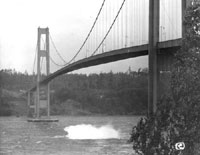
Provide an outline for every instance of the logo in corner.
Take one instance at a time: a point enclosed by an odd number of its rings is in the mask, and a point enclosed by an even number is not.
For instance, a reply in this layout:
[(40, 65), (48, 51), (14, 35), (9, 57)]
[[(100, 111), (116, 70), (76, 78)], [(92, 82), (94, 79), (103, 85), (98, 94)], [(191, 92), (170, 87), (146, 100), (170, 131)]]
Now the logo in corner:
[(178, 150), (184, 150), (185, 148), (185, 143), (183, 142), (179, 142), (175, 144), (175, 149)]

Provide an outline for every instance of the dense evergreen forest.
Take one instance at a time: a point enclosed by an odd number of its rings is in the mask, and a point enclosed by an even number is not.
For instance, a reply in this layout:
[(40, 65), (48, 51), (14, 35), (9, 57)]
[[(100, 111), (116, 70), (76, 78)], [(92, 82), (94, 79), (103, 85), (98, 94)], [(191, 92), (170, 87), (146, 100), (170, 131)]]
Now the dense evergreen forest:
[[(51, 82), (51, 114), (60, 115), (92, 114), (117, 115), (122, 115), (143, 114), (147, 111), (148, 89), (148, 69), (140, 69), (137, 71), (133, 71), (129, 68), (126, 73), (115, 73), (111, 72), (107, 73), (93, 74), (85, 75), (87, 74), (66, 74), (61, 76), (57, 78)], [(20, 73), (13, 70), (1, 70), (0, 73), (1, 89), (0, 93), (1, 97), (0, 110), (1, 108), (0, 114), (12, 114), (13, 106), (10, 100), (19, 100), (19, 95), (14, 97), (13, 93), (22, 93), (29, 88), (35, 84), (36, 75), (29, 75), (25, 72), (26, 73)], [(9, 94), (11, 95), (4, 95)]]
[[(137, 114), (144, 113), (147, 108), (147, 91), (148, 85), (147, 76), (148, 72), (144, 69), (145, 70), (139, 70), (138, 72), (134, 72), (130, 70), (126, 73), (111, 73), (113, 72), (108, 73), (92, 74), (88, 75), (74, 74), (65, 75), (57, 78), (56, 80), (52, 82), (51, 87), (52, 90), (55, 90), (55, 94), (52, 97), (53, 103), (60, 106), (63, 107), (67, 106), (66, 102), (73, 100), (78, 109), (92, 113), (99, 114), (112, 114), (110, 115), (119, 114)], [(58, 113), (60, 111), (58, 108)], [(64, 110), (65, 108), (61, 108)], [(57, 111), (53, 112), (57, 113)]]

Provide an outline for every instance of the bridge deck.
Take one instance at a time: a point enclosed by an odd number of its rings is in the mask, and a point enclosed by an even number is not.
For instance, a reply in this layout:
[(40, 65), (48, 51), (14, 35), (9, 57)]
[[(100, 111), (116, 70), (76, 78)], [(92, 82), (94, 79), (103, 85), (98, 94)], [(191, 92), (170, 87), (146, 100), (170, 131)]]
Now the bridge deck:
[[(107, 52), (93, 56), (79, 60), (69, 65), (62, 68), (51, 74), (45, 78), (40, 82), (40, 85), (42, 85), (46, 84), (53, 79), (60, 75), (76, 70), (83, 68), (89, 67), (116, 61), (130, 58), (137, 57), (141, 56), (148, 55), (148, 44), (144, 44), (146, 45), (141, 45), (127, 48), (119, 49), (108, 52)], [(180, 48), (181, 44), (181, 39), (175, 39), (177, 40), (172, 40), (158, 43), (158, 48), (162, 50), (176, 48)], [(30, 91), (34, 91), (36, 90), (36, 86), (32, 88), (31, 87)]]

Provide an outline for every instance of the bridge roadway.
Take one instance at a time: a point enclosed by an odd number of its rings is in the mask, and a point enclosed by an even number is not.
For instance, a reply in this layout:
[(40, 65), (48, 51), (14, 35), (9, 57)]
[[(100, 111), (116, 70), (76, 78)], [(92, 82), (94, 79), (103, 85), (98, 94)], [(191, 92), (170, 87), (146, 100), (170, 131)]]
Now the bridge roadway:
[[(90, 57), (79, 60), (56, 71), (43, 79), (43, 80), (40, 81), (40, 85), (44, 85), (46, 84), (56, 77), (69, 72), (83, 68), (89, 67), (116, 61), (130, 58), (137, 57), (141, 56), (148, 55), (148, 44), (144, 44), (144, 45), (135, 46), (131, 47), (114, 50), (100, 54), (95, 55)], [(175, 51), (180, 48), (181, 44), (181, 39), (177, 39), (173, 40), (161, 42), (158, 43), (158, 47), (159, 51), (163, 53), (163, 54), (167, 54), (167, 52)], [(36, 86), (35, 86), (28, 91), (34, 91), (36, 90)]]

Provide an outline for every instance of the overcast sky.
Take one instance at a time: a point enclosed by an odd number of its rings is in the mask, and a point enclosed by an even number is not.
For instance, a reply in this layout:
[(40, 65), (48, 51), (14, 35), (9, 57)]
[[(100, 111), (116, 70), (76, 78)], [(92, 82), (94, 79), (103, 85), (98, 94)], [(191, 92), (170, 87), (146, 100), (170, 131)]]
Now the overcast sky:
[[(103, 0), (0, 0), (0, 69), (14, 69), (21, 72), (28, 71), (28, 73), (32, 74), (37, 38), (37, 27), (49, 27), (50, 33), (55, 43), (57, 48), (61, 54), (66, 60), (70, 60), (82, 44), (92, 25)], [(115, 72), (126, 71), (130, 65), (133, 71), (139, 68), (147, 67), (148, 61), (148, 57), (138, 57), (140, 58), (135, 58), (98, 66), (80, 70), (77, 73), (91, 73), (108, 72), (111, 70)], [(61, 62), (63, 62), (56, 57), (55, 51), (51, 51), (52, 57)], [(59, 68), (51, 65), (51, 73)], [(173, 21), (169, 15), (165, 16), (166, 20)], [(172, 10), (172, 14), (177, 13), (177, 9), (175, 6), (176, 13)], [(162, 5), (166, 5), (164, 1)], [(173, 27), (172, 23), (170, 27)], [(165, 32), (167, 27), (165, 26)], [(166, 34), (162, 36), (166, 37)]]

